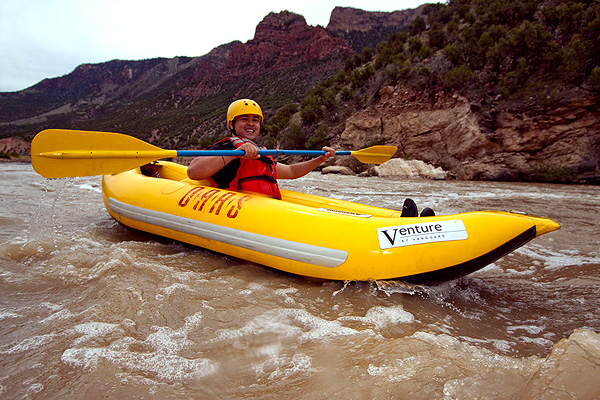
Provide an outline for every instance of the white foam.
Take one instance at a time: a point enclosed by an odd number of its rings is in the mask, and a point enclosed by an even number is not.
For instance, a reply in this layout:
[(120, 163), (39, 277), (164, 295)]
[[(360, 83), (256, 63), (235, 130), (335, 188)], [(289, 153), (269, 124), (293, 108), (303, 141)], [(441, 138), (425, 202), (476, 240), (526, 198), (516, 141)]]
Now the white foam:
[(238, 329), (222, 329), (217, 332), (217, 337), (211, 341), (228, 341), (270, 333), (275, 334), (280, 337), (286, 337), (299, 336), (302, 332), (300, 328), (290, 325), (281, 319), (278, 314), (279, 310), (272, 310), (251, 320), (244, 326)]
[(403, 307), (398, 305), (399, 306), (392, 306), (388, 307), (380, 306), (375, 306), (369, 309), (364, 317), (351, 316), (341, 317), (338, 320), (345, 321), (357, 321), (374, 325), (376, 329), (380, 330), (390, 326), (401, 324), (411, 324), (415, 319), (413, 314), (403, 309)]
[(518, 330), (523, 330), (530, 334), (538, 334), (542, 332), (546, 329), (544, 326), (524, 325), (519, 325), (515, 326), (509, 326), (506, 328), (507, 332), (512, 333), (513, 333)]
[(371, 376), (379, 376), (386, 377), (389, 382), (396, 383), (407, 380), (411, 380), (415, 377), (417, 370), (421, 364), (416, 357), (408, 357), (404, 359), (398, 359), (393, 365), (383, 364), (379, 366), (370, 363), (367, 369), (367, 373)]
[[(88, 369), (94, 369), (102, 359), (134, 371), (141, 371), (155, 373), (160, 379), (176, 380), (195, 379), (205, 377), (215, 373), (218, 369), (216, 363), (204, 358), (190, 359), (177, 354), (192, 344), (187, 335), (202, 322), (202, 314), (199, 312), (185, 318), (185, 323), (181, 328), (176, 330), (165, 326), (153, 326), (154, 333), (150, 334), (143, 342), (131, 337), (125, 337), (111, 343), (109, 347), (97, 348), (90, 347), (70, 348), (63, 352), (61, 359), (64, 363)], [(120, 329), (118, 324), (100, 323), (95, 322), (77, 325), (73, 331), (84, 334), (83, 338), (76, 340), (73, 344), (80, 344), (84, 338), (103, 336)], [(137, 348), (152, 348), (154, 351), (142, 352), (129, 350), (133, 344)], [(124, 325), (131, 325), (130, 321), (124, 320)]]
[(22, 315), (17, 313), (10, 309), (4, 309), (0, 310), (0, 320), (18, 318), (22, 316)]
[(259, 283), (252, 282), (248, 284), (248, 289), (254, 291), (262, 291), (266, 289), (264, 285), (259, 284)]
[(39, 304), (41, 305), (40, 306), (48, 309), (51, 311), (55, 312), (60, 310), (63, 308), (62, 305), (56, 304), (49, 302), (43, 302)]
[(193, 343), (187, 339), (186, 335), (179, 331), (168, 327), (152, 327), (156, 332), (149, 335), (146, 340), (146, 343), (150, 345), (159, 352), (169, 354), (176, 354)]
[(225, 329), (218, 331), (217, 336), (213, 341), (229, 341), (249, 337), (253, 337), (266, 334), (274, 334), (280, 337), (298, 337), (300, 341), (309, 341), (342, 336), (347, 336), (359, 334), (361, 332), (351, 328), (344, 327), (339, 320), (330, 321), (313, 315), (303, 309), (278, 309), (274, 310), (270, 310), (248, 322), (246, 325), (238, 329)]
[(44, 385), (40, 383), (32, 383), (27, 389), (27, 393), (30, 394), (35, 394), (39, 393), (44, 390)]
[(297, 303), (290, 295), (298, 292), (298, 288), (287, 288), (283, 289), (278, 289), (274, 291), (274, 294), (283, 297), (285, 305), (290, 307), (296, 305)]
[(326, 320), (315, 316), (304, 310), (286, 310), (288, 313), (288, 317), (295, 323), (299, 323), (306, 331), (301, 336), (301, 340), (316, 340), (341, 336), (351, 336), (360, 333), (358, 330), (342, 326), (341, 322), (337, 320), (333, 321)]
[(312, 366), (312, 358), (306, 354), (298, 353), (300, 354), (295, 354), (291, 357), (287, 356), (279, 357), (272, 357), (265, 361), (255, 366), (254, 365), (254, 370), (259, 377), (262, 375), (268, 375), (268, 380), (285, 380), (295, 375), (302, 374), (302, 375), (313, 372), (317, 372), (318, 370)]
[(289, 361), (283, 362), (289, 366), (282, 368), (278, 368), (269, 375), (269, 380), (275, 380), (286, 379), (296, 374), (304, 374), (310, 372), (316, 372), (316, 369), (312, 368), (312, 360), (309, 356), (302, 354), (295, 354)]
[(68, 310), (64, 310), (64, 309), (54, 313), (40, 321), (41, 324), (43, 324), (54, 321), (58, 320), (62, 320), (70, 318), (74, 316), (75, 315)]
[(265, 286), (262, 285), (254, 282), (250, 282), (247, 286), (247, 288), (245, 289), (239, 289), (238, 294), (242, 296), (247, 296), (252, 294), (255, 292), (260, 292), (266, 290)]
[(200, 324), (202, 320), (202, 314), (199, 312), (185, 318), (185, 322), (182, 328), (175, 330), (169, 327), (160, 327), (154, 326), (152, 327), (156, 332), (148, 336), (145, 342), (161, 353), (172, 354), (176, 354), (193, 343), (187, 338), (189, 332)]
[(201, 358), (195, 359), (190, 359), (171, 354), (165, 354), (160, 352), (154, 353), (142, 353), (129, 351), (115, 350), (108, 348), (72, 348), (64, 351), (60, 360), (67, 364), (81, 367), (87, 370), (96, 368), (100, 360), (102, 359), (128, 369), (135, 371), (141, 371), (155, 373), (160, 379), (173, 380), (180, 380), (204, 378), (215, 373), (217, 369), (216, 364), (209, 360)]
[(179, 289), (185, 291), (193, 292), (195, 291), (188, 286), (189, 285), (178, 283), (176, 283), (164, 288), (159, 289), (167, 295), (171, 295), (174, 292)]
[(84, 335), (73, 342), (73, 344), (77, 345), (85, 342), (91, 339), (105, 336), (110, 333), (120, 328), (118, 324), (99, 322), (90, 322), (77, 325), (72, 329), (77, 333)]
[(544, 348), (548, 348), (552, 346), (554, 341), (540, 337), (538, 338), (533, 338), (522, 336), (521, 336), (517, 338), (517, 339), (525, 343), (532, 343), (540, 347)]
[(578, 249), (563, 249), (559, 251), (553, 251), (546, 247), (534, 244), (529, 245), (518, 249), (515, 252), (526, 256), (542, 264), (547, 270), (555, 270), (574, 265), (591, 264), (600, 264), (600, 255), (582, 254)]
[(284, 289), (278, 289), (273, 292), (277, 295), (283, 296), (286, 296), (291, 293), (297, 293), (299, 290), (296, 288), (286, 288)]
[(6, 349), (0, 349), (0, 354), (14, 354), (26, 352), (37, 349), (41, 347), (50, 342), (60, 335), (51, 333), (53, 334), (40, 335), (25, 339), (13, 346)]

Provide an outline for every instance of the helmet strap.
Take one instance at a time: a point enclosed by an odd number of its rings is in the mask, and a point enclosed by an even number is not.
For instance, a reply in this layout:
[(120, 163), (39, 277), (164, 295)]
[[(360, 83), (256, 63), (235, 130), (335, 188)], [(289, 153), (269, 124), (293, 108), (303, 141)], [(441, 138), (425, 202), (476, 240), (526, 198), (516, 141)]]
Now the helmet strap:
[(237, 136), (236, 132), (235, 131), (235, 119), (238, 117), (234, 117), (231, 122), (231, 126), (228, 127), (231, 134)]

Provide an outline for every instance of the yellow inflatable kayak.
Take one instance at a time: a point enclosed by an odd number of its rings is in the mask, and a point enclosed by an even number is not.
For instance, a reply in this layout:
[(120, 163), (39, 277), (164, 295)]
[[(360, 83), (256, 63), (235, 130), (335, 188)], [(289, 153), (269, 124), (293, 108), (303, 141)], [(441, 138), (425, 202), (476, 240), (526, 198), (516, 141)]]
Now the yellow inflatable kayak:
[(290, 191), (282, 190), (282, 201), (258, 195), (234, 192), (211, 187), (208, 181), (188, 180), (185, 166), (168, 162), (156, 163), (161, 179), (141, 175), (139, 168), (118, 174), (103, 176), (103, 192), (106, 209), (119, 222), (129, 227), (180, 241), (298, 275), (322, 279), (356, 281), (399, 278), (411, 282), (433, 282), (454, 279), (480, 269), (538, 236), (558, 229), (560, 225), (549, 219), (505, 212), (491, 211), (468, 212), (460, 214), (417, 218), (400, 218), (400, 211), (392, 210)]

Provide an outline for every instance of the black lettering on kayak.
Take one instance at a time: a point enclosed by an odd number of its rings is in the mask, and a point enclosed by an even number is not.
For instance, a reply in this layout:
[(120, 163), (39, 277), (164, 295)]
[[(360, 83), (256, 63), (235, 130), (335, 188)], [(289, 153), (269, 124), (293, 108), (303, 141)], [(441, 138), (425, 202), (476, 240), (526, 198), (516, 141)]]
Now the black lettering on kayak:
[(380, 247), (381, 249), (385, 249), (423, 243), (429, 243), (442, 241), (465, 240), (469, 238), (464, 223), (460, 220), (452, 220), (450, 221), (440, 221), (428, 223), (420, 223), (408, 225), (382, 228), (377, 229)]
[[(387, 230), (382, 231), (385, 236), (386, 236), (392, 246), (393, 245), (395, 244), (396, 235), (398, 231), (398, 229), (393, 229), (394, 235), (393, 233), (393, 238), (389, 235)], [(404, 228), (400, 230), (405, 230)]]
[(382, 230), (382, 232), (388, 240), (391, 245), (395, 244), (397, 233), (401, 236), (407, 236), (419, 234), (428, 233), (441, 232), (443, 227), (439, 224), (429, 224), (427, 225), (420, 225), (412, 226), (405, 228), (392, 228), (393, 235), (389, 234), (388, 230)]

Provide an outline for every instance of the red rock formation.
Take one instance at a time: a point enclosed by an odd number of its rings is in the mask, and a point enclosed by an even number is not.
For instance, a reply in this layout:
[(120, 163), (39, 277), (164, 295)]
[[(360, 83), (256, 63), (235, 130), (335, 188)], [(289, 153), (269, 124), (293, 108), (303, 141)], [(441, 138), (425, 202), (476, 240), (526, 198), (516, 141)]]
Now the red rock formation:
[(231, 75), (240, 75), (246, 73), (248, 68), (253, 69), (273, 68), (278, 69), (308, 61), (321, 60), (337, 55), (352, 55), (353, 51), (346, 42), (335, 37), (323, 28), (308, 26), (303, 16), (286, 11), (278, 13), (269, 13), (257, 27), (254, 39), (244, 44), (239, 43), (235, 45), (227, 61), (226, 68)]
[[(343, 58), (352, 55), (353, 51), (347, 43), (323, 28), (308, 26), (303, 16), (286, 11), (278, 13), (269, 13), (257, 26), (254, 38), (246, 43), (236, 42), (227, 45), (227, 50), (222, 46), (212, 51), (199, 62), (192, 76), (186, 80), (178, 94), (199, 97), (203, 97), (215, 94), (224, 89), (231, 83), (241, 78), (246, 79), (260, 78), (267, 72), (287, 71), (315, 62), (319, 63), (319, 71), (314, 71), (316, 76), (324, 76), (330, 71), (335, 71), (340, 68)], [(293, 80), (293, 73), (288, 78)]]

